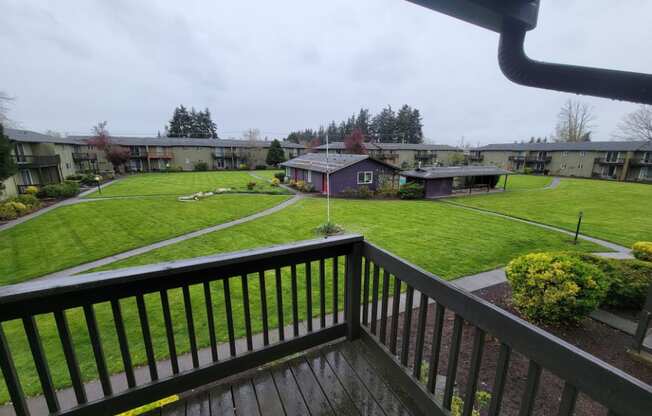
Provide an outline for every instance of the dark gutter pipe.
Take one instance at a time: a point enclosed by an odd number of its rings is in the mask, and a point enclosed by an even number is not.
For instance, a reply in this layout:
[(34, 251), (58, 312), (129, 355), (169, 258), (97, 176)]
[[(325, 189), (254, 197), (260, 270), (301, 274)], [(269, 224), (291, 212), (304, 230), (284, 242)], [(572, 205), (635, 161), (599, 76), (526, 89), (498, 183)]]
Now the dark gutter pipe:
[(647, 104), (652, 104), (652, 75), (640, 73), (542, 62), (530, 59), (524, 51), (525, 31), (522, 25), (515, 21), (505, 20), (501, 29), (498, 57), (500, 67), (504, 75), (513, 82), (527, 86), (573, 93)]

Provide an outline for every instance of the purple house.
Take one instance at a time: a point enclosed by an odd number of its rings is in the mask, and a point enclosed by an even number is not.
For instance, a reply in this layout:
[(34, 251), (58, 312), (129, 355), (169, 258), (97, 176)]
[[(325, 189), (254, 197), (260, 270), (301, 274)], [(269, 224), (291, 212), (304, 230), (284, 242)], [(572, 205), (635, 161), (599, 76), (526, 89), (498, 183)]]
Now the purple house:
[[(355, 190), (365, 186), (370, 190), (376, 190), (383, 180), (394, 180), (397, 174), (397, 168), (393, 166), (371, 158), (367, 155), (347, 154), (330, 154), (327, 160), (327, 155), (323, 153), (309, 153), (280, 164), (286, 168), (286, 176), (291, 180), (302, 180), (311, 184), (316, 191), (325, 194), (330, 187), (330, 195), (341, 195), (344, 190)], [(329, 174), (330, 184), (327, 180), (327, 172)]]

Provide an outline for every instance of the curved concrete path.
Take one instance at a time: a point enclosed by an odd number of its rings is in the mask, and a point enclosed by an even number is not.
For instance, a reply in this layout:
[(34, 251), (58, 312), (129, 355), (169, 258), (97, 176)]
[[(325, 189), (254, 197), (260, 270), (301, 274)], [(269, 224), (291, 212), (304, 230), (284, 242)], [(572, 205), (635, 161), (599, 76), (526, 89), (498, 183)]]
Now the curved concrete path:
[(557, 188), (560, 183), (562, 179), (563, 178), (558, 177), (554, 177), (551, 183), (544, 187), (544, 189), (552, 189)]
[(36, 279), (43, 279), (77, 274), (121, 260), (149, 252), (156, 249), (174, 244), (207, 234), (216, 231), (225, 229), (261, 218), (282, 210), (304, 198), (300, 193), (291, 198), (275, 206), (248, 216), (228, 222), (205, 228), (169, 239), (120, 253), (91, 262), (87, 263), (39, 277)]

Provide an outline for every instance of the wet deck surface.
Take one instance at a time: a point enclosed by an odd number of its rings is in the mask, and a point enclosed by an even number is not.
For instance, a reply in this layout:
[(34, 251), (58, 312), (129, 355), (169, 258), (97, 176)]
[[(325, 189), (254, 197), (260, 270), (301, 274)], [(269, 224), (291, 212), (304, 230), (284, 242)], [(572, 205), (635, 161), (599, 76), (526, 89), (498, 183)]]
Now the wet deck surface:
[(415, 414), (410, 402), (389, 386), (386, 377), (370, 359), (371, 355), (364, 343), (357, 341), (352, 343), (345, 342), (329, 345), (283, 362), (258, 369), (195, 393), (188, 394), (179, 401), (166, 406), (152, 413), (168, 416), (197, 415), (237, 415), (241, 416), (272, 415), (410, 415)]

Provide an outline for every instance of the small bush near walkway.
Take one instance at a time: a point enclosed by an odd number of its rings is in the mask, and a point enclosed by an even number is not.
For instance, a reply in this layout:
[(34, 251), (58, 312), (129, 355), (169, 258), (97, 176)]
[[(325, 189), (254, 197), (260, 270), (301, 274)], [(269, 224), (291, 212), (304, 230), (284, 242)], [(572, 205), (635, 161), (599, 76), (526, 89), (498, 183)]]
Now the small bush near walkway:
[(511, 261), (506, 268), (507, 279), (512, 289), (512, 300), (515, 306), (523, 316), (532, 321), (550, 324), (556, 324), (577, 323), (594, 310), (605, 300), (609, 287), (609, 281), (598, 267), (577, 257), (562, 253), (532, 253), (517, 258)]
[(37, 209), (42, 204), (34, 195), (26, 194), (14, 197), (0, 203), (0, 220), (5, 221), (12, 220), (30, 213)]
[(641, 242), (637, 242), (633, 244), (632, 248), (632, 252), (635, 257), (640, 260), (651, 262), (652, 260), (652, 242), (642, 241)]
[(79, 184), (75, 182), (71, 181), (64, 181), (64, 182), (57, 184), (46, 185), (41, 188), (37, 194), (38, 198), (55, 198), (60, 199), (73, 197), (79, 194), (80, 190)]
[(199, 162), (194, 165), (194, 171), (200, 172), (207, 171), (208, 171), (208, 163), (204, 162)]
[(411, 182), (413, 183), (407, 183), (401, 186), (398, 193), (401, 199), (406, 199), (410, 200), (415, 199), (420, 199), (424, 198), (424, 189), (423, 185), (417, 183)]
[(275, 179), (276, 178), (279, 179), (280, 182), (284, 182), (286, 176), (285, 172), (278, 172), (274, 174)]

